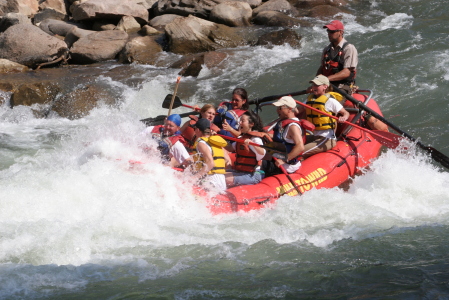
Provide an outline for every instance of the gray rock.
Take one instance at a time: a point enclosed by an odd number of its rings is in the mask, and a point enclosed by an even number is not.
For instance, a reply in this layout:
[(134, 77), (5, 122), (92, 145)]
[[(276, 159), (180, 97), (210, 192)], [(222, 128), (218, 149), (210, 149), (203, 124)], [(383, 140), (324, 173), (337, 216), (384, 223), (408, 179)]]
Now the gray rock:
[(95, 32), (81, 38), (75, 42), (70, 50), (71, 56), (71, 62), (82, 64), (87, 64), (110, 60), (114, 59), (123, 48), (127, 42), (128, 36), (127, 32), (116, 30)]
[(147, 9), (143, 5), (131, 0), (110, 0), (106, 1), (102, 0), (90, 0), (77, 4), (72, 4), (71, 10), (72, 12), (72, 16), (76, 21), (91, 20), (99, 19), (103, 18), (120, 20), (124, 16), (133, 16), (140, 24), (146, 24), (148, 21), (149, 14)]
[(0, 59), (0, 73), (6, 73), (21, 72), (25, 72), (30, 70), (29, 68), (25, 66), (11, 61), (6, 59)]
[(282, 12), (286, 14), (295, 16), (299, 13), (298, 12), (295, 7), (294, 7), (286, 0), (269, 0), (253, 10), (253, 15), (256, 15), (261, 12), (266, 11), (275, 11)]
[(177, 18), (171, 23), (164, 28), (169, 39), (169, 45), (170, 51), (180, 54), (184, 54), (211, 51), (223, 48), (228, 48), (240, 46), (246, 44), (246, 42), (239, 34), (237, 30), (233, 28), (201, 19), (193, 16), (191, 16), (184, 18)]
[(3, 32), (10, 27), (14, 25), (21, 24), (27, 24), (31, 25), (32, 24), (30, 19), (26, 16), (22, 14), (18, 13), (7, 13), (7, 14), (0, 18), (0, 32)]
[(226, 1), (227, 0), (159, 0), (157, 4), (157, 14), (176, 14), (182, 16), (190, 16), (188, 15), (196, 16), (201, 18), (208, 19), (210, 13), (214, 6)]
[(249, 4), (244, 2), (228, 1), (229, 2), (224, 2), (217, 5), (212, 9), (210, 15), (209, 20), (216, 23), (224, 24), (231, 27), (248, 26), (250, 25), (250, 20), (252, 16), (252, 10)]
[(118, 30), (120, 30), (129, 33), (133, 33), (138, 32), (141, 28), (140, 24), (132, 17), (130, 16), (124, 16), (117, 25), (115, 29)]
[(137, 37), (128, 42), (119, 54), (118, 60), (123, 63), (133, 63), (148, 64), (155, 65), (159, 53), (163, 50), (161, 45), (157, 41), (157, 36), (145, 36), (143, 37)]
[(0, 37), (0, 58), (7, 59), (33, 68), (42, 63), (49, 62), (60, 56), (60, 53), (67, 50), (67, 44), (63, 41), (46, 33), (34, 25), (23, 24), (19, 24), (9, 27)]

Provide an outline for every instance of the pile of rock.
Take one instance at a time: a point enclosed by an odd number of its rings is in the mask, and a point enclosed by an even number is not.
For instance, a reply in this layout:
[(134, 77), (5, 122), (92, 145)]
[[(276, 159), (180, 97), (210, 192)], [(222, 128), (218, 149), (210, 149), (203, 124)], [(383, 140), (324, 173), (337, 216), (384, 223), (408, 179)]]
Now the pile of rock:
[[(175, 63), (176, 67), (182, 66), (184, 75), (197, 76), (201, 68), (191, 67), (208, 61), (216, 64), (221, 62), (227, 55), (213, 52), (219, 49), (236, 47), (243, 45), (280, 44), (288, 42), (294, 46), (299, 45), (300, 38), (291, 27), (308, 25), (300, 17), (329, 17), (341, 11), (345, 0), (272, 0), (265, 2), (258, 0), (44, 0), (0, 0), (0, 72), (21, 71), (62, 64), (87, 64), (115, 59), (123, 63), (155, 64), (160, 53), (164, 51), (185, 55), (182, 61)], [(271, 32), (255, 40), (248, 37), (244, 29), (254, 25), (273, 26), (278, 30), (281, 26), (284, 30), (277, 33)]]

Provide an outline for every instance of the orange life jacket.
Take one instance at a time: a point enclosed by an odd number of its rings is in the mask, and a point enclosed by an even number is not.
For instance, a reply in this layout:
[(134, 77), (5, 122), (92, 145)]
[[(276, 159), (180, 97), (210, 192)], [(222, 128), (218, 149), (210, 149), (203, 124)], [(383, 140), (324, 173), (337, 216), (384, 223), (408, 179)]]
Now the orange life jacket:
[[(254, 172), (255, 168), (260, 165), (260, 161), (257, 161), (255, 153), (248, 146), (243, 143), (236, 143), (236, 157), (233, 168), (238, 171), (245, 172)], [(271, 141), (271, 138), (264, 132), (253, 132), (249, 132), (239, 137), (244, 140), (253, 137), (259, 137), (267, 141)]]

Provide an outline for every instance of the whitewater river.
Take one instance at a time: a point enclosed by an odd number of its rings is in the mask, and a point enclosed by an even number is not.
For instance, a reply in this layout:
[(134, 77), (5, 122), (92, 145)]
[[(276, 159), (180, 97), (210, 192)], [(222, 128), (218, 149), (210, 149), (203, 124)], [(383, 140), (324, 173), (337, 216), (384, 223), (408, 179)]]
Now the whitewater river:
[[(129, 66), (129, 77), (134, 76), (136, 69), (147, 78), (142, 86), (128, 86), (102, 75), (95, 79), (120, 92), (119, 107), (99, 107), (82, 119), (68, 120), (51, 114), (47, 119), (35, 118), (30, 107), (0, 107), (0, 299), (449, 299), (449, 172), (428, 157), (427, 153), (409, 144), (406, 151), (383, 150), (381, 155), (364, 174), (355, 178), (348, 189), (313, 190), (300, 197), (281, 197), (276, 206), (251, 213), (212, 216), (203, 203), (190, 195), (188, 181), (158, 163), (157, 157), (145, 156), (139, 146), (144, 125), (138, 120), (168, 113), (160, 107), (165, 95), (173, 91), (178, 69), (157, 69), (151, 66)], [(352, 14), (341, 15), (347, 29), (346, 38), (358, 47), (360, 63), (357, 84), (364, 89), (371, 89), (386, 118), (411, 135), (449, 156), (449, 5), (447, 1), (364, 0), (350, 6)], [(252, 98), (286, 93), (305, 89), (317, 70), (320, 50), (328, 43), (323, 21), (311, 20), (317, 26), (295, 29), (303, 37), (301, 49), (282, 46), (272, 48), (246, 47), (235, 49), (220, 69), (203, 70), (199, 78), (182, 78), (178, 93), (186, 104), (216, 103), (228, 99), (234, 86), (245, 87)], [(148, 162), (130, 171), (127, 163), (131, 159)], [(101, 67), (108, 69), (118, 65), (108, 63)], [(177, 108), (175, 112), (188, 112), (187, 108)]]

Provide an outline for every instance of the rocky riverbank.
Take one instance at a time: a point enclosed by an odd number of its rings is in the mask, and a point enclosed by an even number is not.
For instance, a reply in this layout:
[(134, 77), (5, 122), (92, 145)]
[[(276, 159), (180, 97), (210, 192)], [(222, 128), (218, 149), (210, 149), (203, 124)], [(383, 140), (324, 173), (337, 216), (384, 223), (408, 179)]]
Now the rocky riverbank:
[[(49, 111), (54, 111), (63, 117), (72, 118), (80, 117), (96, 105), (97, 99), (113, 105), (115, 95), (94, 82), (80, 91), (72, 74), (83, 73), (75, 66), (114, 61), (120, 64), (144, 64), (167, 68), (180, 68), (179, 74), (185, 76), (198, 76), (204, 66), (212, 68), (220, 65), (229, 54), (226, 50), (241, 46), (270, 45), (281, 45), (287, 43), (294, 47), (300, 47), (301, 38), (294, 29), (303, 26), (311, 26), (310, 20), (315, 18), (330, 19), (337, 13), (348, 12), (346, 0), (271, 0), (264, 2), (257, 0), (232, 1), (228, 0), (72, 0), (0, 0), (0, 89), (11, 94), (9, 106), (43, 104), (46, 108), (37, 114), (45, 117)], [(182, 57), (175, 62), (163, 58), (168, 51)], [(121, 71), (114, 71), (116, 77)]]

